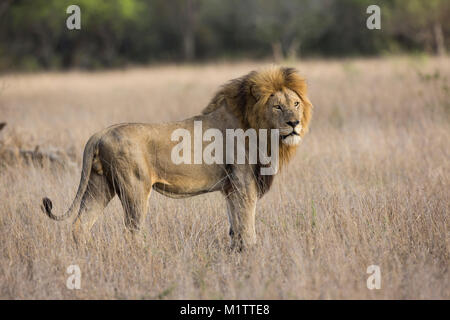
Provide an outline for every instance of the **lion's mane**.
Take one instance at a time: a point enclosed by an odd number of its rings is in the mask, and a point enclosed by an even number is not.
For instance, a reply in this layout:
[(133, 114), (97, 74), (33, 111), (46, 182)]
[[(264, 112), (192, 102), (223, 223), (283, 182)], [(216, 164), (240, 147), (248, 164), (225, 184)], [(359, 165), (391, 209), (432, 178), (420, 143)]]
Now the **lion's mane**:
[[(303, 105), (303, 113), (301, 122), (302, 128), (300, 135), (302, 137), (307, 133), (312, 115), (312, 105), (307, 96), (307, 88), (306, 81), (299, 74), (295, 68), (279, 67), (275, 66), (259, 71), (253, 71), (244, 76), (230, 81), (221, 87), (201, 114), (208, 114), (221, 107), (225, 102), (226, 108), (240, 120), (243, 128), (246, 129), (250, 128), (261, 129), (262, 117), (264, 117), (262, 108), (267, 102), (271, 94), (287, 88), (297, 93), (302, 101)], [(287, 163), (294, 153), (297, 147), (281, 144), (279, 150), (280, 153), (279, 158), (281, 165)], [(257, 98), (254, 92), (258, 93)]]

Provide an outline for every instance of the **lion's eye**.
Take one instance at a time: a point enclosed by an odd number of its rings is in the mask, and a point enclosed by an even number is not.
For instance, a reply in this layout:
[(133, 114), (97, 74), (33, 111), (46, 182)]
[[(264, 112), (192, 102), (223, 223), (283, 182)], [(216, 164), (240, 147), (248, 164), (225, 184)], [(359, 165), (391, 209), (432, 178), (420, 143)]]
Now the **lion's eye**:
[(297, 107), (299, 106), (299, 102), (298, 101), (294, 103), (294, 106)]
[(282, 107), (280, 105), (276, 105), (275, 104), (274, 109), (278, 110), (282, 110)]

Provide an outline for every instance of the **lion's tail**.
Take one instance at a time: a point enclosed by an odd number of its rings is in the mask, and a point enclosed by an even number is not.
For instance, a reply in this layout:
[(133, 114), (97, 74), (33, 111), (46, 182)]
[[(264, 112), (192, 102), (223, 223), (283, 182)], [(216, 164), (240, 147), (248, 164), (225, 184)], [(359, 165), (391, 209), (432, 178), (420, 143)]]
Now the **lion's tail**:
[(76, 196), (68, 210), (62, 215), (54, 215), (52, 212), (52, 202), (49, 198), (45, 197), (43, 198), (41, 208), (52, 220), (60, 221), (69, 218), (73, 213), (79, 206), (81, 202), (83, 194), (86, 190), (91, 171), (94, 156), (94, 152), (97, 146), (99, 139), (98, 135), (93, 135), (89, 140), (86, 145), (84, 150), (83, 159), (82, 169), (80, 182)]

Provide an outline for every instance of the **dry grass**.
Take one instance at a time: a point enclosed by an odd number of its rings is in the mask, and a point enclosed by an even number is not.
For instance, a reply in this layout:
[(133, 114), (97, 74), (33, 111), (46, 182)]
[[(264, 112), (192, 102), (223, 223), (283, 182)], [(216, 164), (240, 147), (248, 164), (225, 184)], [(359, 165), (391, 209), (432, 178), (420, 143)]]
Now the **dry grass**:
[[(153, 193), (150, 202), (150, 212), (145, 222), (146, 248), (135, 247), (124, 235), (123, 212), (117, 197), (112, 201), (93, 229), (91, 242), (87, 248), (76, 249), (71, 241), (70, 222), (57, 223), (48, 219), (38, 208), (44, 194), (53, 198), (57, 214), (68, 207), (76, 191), (80, 169), (64, 172), (47, 168), (23, 166), (0, 168), (0, 298), (9, 299), (38, 298), (51, 299), (90, 298), (286, 299), (373, 298), (450, 298), (449, 260), (450, 116), (449, 93), (450, 59), (435, 59), (390, 58), (378, 60), (312, 61), (296, 64), (309, 81), (311, 99), (315, 106), (312, 128), (292, 162), (276, 181), (272, 190), (259, 203), (257, 218), (258, 245), (252, 250), (240, 254), (228, 252), (228, 225), (223, 201), (217, 193), (184, 200), (172, 200)], [(24, 144), (56, 147), (75, 154), (79, 165), (84, 144), (92, 133), (110, 124), (129, 121), (150, 122), (177, 120), (200, 112), (219, 84), (259, 66), (251, 63), (197, 66), (166, 66), (99, 73), (54, 73), (30, 75), (8, 75), (0, 78), (0, 121), (9, 122), (0, 137), (16, 136)], [(82, 290), (66, 289), (66, 267), (78, 263), (82, 272)], [(382, 286), (380, 290), (368, 290), (366, 269), (371, 263), (381, 267)]]

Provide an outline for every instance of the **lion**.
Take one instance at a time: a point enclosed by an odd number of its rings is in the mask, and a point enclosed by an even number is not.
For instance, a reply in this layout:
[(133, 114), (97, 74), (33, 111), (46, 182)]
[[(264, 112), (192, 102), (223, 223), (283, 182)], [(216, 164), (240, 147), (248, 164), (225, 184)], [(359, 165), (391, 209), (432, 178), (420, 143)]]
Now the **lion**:
[(94, 134), (88, 141), (84, 150), (81, 177), (77, 193), (67, 212), (62, 215), (52, 214), (52, 201), (46, 197), (42, 201), (42, 210), (53, 220), (63, 220), (69, 218), (78, 208), (78, 214), (73, 222), (72, 231), (76, 243), (83, 241), (104, 209), (115, 195), (119, 197), (125, 213), (124, 223), (127, 230), (134, 234), (139, 234), (147, 213), (148, 201), (152, 189), (170, 198), (184, 198), (211, 192), (221, 192), (226, 200), (228, 217), (230, 225), (231, 248), (243, 249), (256, 244), (255, 218), (257, 201), (270, 189), (275, 175), (262, 175), (259, 169), (265, 165), (260, 162), (254, 163), (229, 164), (225, 161), (221, 164), (176, 164), (171, 161), (171, 151), (177, 143), (170, 138), (174, 130), (181, 128), (193, 133), (194, 121), (202, 121), (203, 129), (214, 128), (224, 133), (226, 129), (277, 129), (279, 133), (279, 156), (280, 168), (287, 164), (299, 145), (301, 140), (308, 131), (313, 107), (307, 96), (307, 84), (295, 68), (279, 67), (275, 66), (258, 71), (253, 71), (222, 86), (209, 103), (200, 114), (182, 121), (156, 124), (128, 123), (114, 125)]

